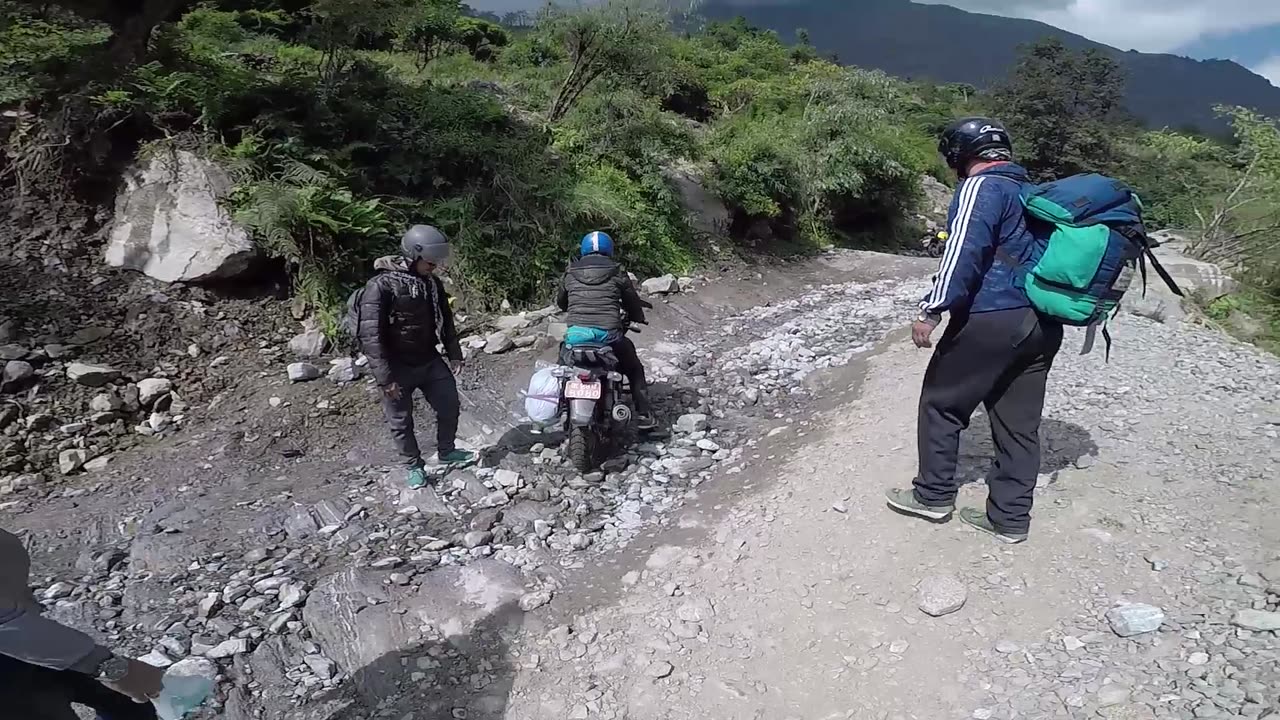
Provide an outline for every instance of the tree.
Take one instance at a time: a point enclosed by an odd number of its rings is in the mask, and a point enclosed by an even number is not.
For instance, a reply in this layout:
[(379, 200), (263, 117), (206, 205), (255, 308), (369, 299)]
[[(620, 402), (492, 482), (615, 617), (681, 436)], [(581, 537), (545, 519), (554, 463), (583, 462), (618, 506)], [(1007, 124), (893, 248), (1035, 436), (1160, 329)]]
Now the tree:
[(557, 122), (566, 115), (589, 86), (607, 74), (639, 81), (656, 71), (667, 34), (667, 18), (663, 12), (647, 3), (622, 0), (608, 0), (600, 5), (569, 12), (550, 10), (547, 20), (551, 35), (564, 47), (569, 59), (570, 69), (554, 99), (548, 115), (550, 122)]
[(472, 17), (461, 17), (456, 21), (453, 31), (454, 41), (466, 48), (473, 57), (479, 60), (487, 60), (492, 58), (495, 48), (505, 47), (510, 42), (510, 37), (506, 30), (499, 25), (484, 19)]
[(1012, 74), (993, 94), (994, 108), (1013, 133), (1021, 159), (1036, 179), (1051, 179), (1089, 171), (1104, 170), (1111, 165), (1115, 150), (1107, 126), (1119, 108), (1124, 90), (1124, 79), (1119, 64), (1097, 50), (1075, 53), (1056, 38), (1050, 38), (1024, 48)]
[(402, 24), (406, 15), (415, 6), (415, 0), (316, 0), (309, 10), (313, 19), (311, 31), (312, 40), (321, 50), (320, 76), (323, 83), (331, 83), (341, 76), (350, 65), (356, 48), (362, 39), (390, 34)]
[(42, 12), (48, 5), (56, 5), (87, 19), (103, 23), (111, 28), (112, 36), (108, 48), (109, 69), (120, 72), (139, 63), (144, 56), (153, 31), (161, 23), (175, 18), (185, 9), (195, 3), (189, 0), (20, 0), (25, 4)]
[(1280, 122), (1241, 107), (1219, 108), (1220, 113), (1230, 117), (1238, 145), (1233, 162), (1236, 170), (1228, 190), (1208, 208), (1194, 210), (1201, 226), (1199, 235), (1187, 252), (1199, 258), (1256, 275), (1273, 291), (1280, 290), (1280, 213)]
[(460, 0), (416, 0), (404, 17), (402, 35), (406, 45), (415, 52), (419, 69), (425, 68), (428, 63), (440, 55), (448, 44), (454, 40), (462, 11)]

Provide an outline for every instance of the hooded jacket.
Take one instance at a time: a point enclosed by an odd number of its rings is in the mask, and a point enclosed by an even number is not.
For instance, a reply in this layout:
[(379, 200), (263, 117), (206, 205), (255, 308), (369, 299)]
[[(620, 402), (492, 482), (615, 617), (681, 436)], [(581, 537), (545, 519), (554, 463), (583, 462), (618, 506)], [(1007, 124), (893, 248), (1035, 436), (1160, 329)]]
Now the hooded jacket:
[(557, 297), (557, 303), (561, 310), (568, 310), (567, 325), (596, 328), (607, 331), (614, 331), (624, 329), (620, 311), (625, 310), (630, 320), (641, 323), (645, 321), (643, 306), (634, 286), (629, 277), (612, 258), (599, 254), (588, 254), (573, 263), (564, 276)]
[(379, 386), (386, 386), (394, 381), (393, 368), (423, 366), (441, 357), (436, 345), (442, 345), (449, 360), (459, 361), (463, 358), (448, 295), (441, 280), (433, 275), (422, 277), (410, 271), (406, 260), (397, 256), (385, 256), (375, 262), (376, 275), (367, 283), (359, 302), (357, 334), (362, 350), (369, 360), (369, 367)]
[(109, 649), (100, 646), (88, 635), (41, 616), (41, 607), (32, 597), (29, 586), (29, 555), (18, 537), (0, 528), (0, 654), (30, 664), (56, 670), (72, 670), (91, 675), (96, 673), (99, 664), (111, 654)]
[(949, 238), (931, 289), (920, 303), (921, 309), (929, 313), (975, 313), (1031, 307), (1014, 267), (997, 257), (997, 247), (1021, 265), (1030, 259), (1035, 241), (1028, 229), (1021, 191), (1029, 181), (1025, 168), (1013, 163), (1001, 163), (965, 179), (960, 185), (950, 206), (948, 225)]

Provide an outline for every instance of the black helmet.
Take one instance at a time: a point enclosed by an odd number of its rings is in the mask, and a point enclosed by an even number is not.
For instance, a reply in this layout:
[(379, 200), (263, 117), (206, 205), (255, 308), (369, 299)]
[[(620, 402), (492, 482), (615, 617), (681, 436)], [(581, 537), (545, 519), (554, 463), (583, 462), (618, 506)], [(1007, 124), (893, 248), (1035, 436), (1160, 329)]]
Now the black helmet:
[(447, 237), (435, 227), (426, 225), (414, 225), (405, 234), (402, 239), (401, 246), (402, 255), (411, 262), (422, 260), (437, 264), (441, 264), (448, 259), (450, 247)]
[(988, 118), (971, 117), (958, 120), (946, 128), (941, 135), (938, 148), (949, 166), (958, 171), (964, 171), (970, 162), (976, 159), (995, 161), (1008, 161), (1013, 159), (1012, 139), (1002, 123)]

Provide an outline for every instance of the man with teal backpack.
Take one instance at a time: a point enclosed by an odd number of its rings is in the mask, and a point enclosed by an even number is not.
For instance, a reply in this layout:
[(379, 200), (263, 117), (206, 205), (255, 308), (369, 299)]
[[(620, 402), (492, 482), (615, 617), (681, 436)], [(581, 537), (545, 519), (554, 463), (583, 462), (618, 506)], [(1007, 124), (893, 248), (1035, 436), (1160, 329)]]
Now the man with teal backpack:
[(1028, 536), (1033, 496), (1041, 463), (1039, 435), (1047, 376), (1062, 339), (1062, 325), (1036, 312), (1021, 285), (1022, 265), (1033, 260), (1037, 247), (1024, 210), (1021, 193), (1029, 181), (1025, 169), (1013, 163), (1012, 141), (1001, 123), (981, 118), (969, 118), (954, 123), (942, 135), (939, 150), (962, 181), (949, 211), (948, 241), (930, 291), (920, 303), (921, 310), (911, 331), (917, 347), (932, 347), (931, 338), (945, 311), (951, 318), (925, 373), (918, 414), (919, 469), (912, 488), (890, 490), (887, 503), (900, 512), (934, 521), (945, 521), (954, 513), (959, 484), (956, 475), (960, 435), (980, 404), (986, 407), (997, 455), (988, 483), (989, 494), (986, 509), (962, 508), (960, 520), (1007, 543), (1024, 542)]

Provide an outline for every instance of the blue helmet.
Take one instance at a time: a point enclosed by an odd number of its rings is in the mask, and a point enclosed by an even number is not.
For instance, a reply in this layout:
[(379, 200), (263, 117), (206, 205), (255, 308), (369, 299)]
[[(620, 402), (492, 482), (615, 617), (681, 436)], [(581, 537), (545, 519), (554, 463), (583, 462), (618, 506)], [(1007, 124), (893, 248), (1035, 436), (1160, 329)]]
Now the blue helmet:
[(599, 231), (594, 231), (584, 236), (580, 245), (580, 252), (582, 256), (593, 254), (601, 254), (607, 256), (612, 256), (614, 252), (614, 243), (612, 238), (606, 233)]

